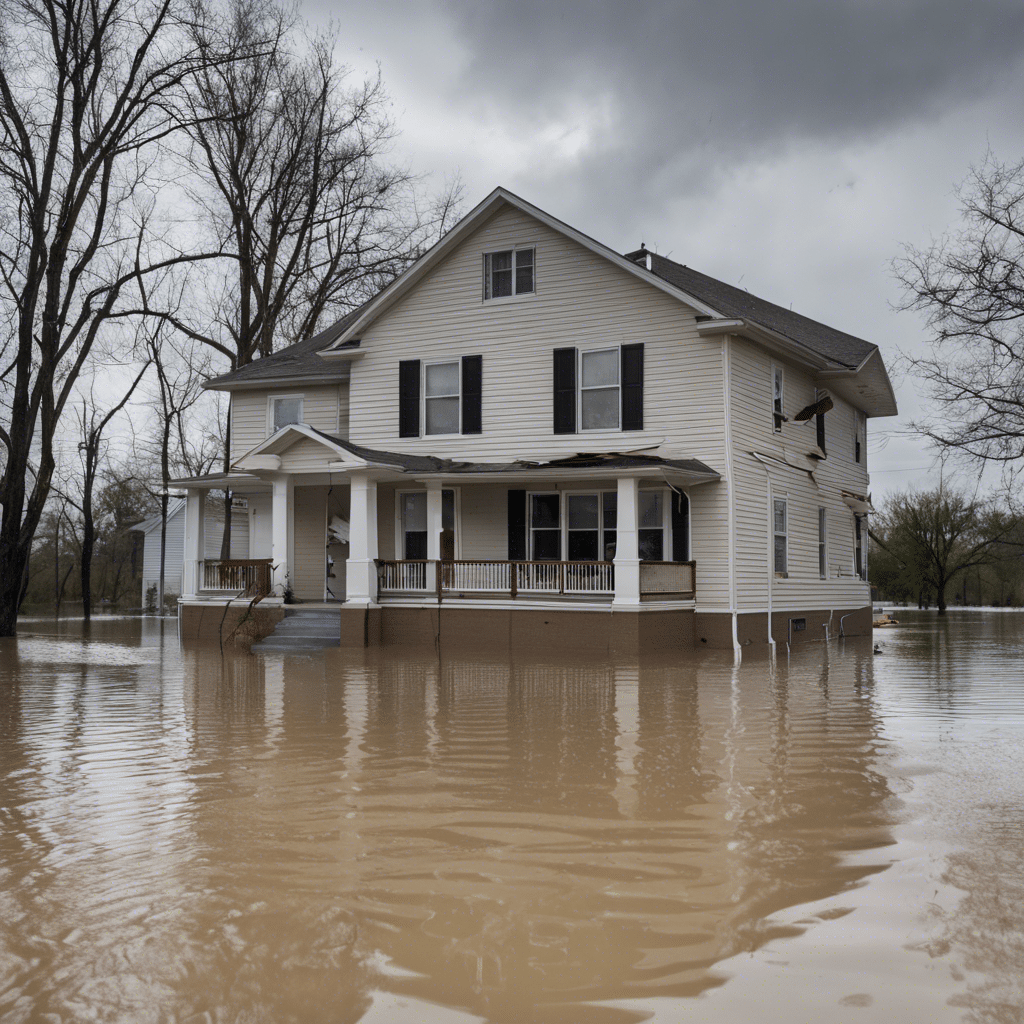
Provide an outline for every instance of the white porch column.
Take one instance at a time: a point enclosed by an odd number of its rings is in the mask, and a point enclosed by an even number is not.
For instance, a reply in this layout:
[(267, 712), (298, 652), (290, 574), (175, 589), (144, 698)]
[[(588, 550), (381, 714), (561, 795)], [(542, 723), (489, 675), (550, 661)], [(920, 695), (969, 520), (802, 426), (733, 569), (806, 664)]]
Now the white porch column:
[(378, 556), (377, 513), (377, 482), (366, 474), (358, 473), (351, 475), (350, 508), (350, 533), (349, 556), (346, 565), (346, 605), (375, 605), (377, 597), (377, 573), (375, 561)]
[(205, 490), (188, 488), (186, 495), (184, 550), (184, 558), (181, 588), (181, 598), (196, 597), (202, 588), (202, 564), (205, 552)]
[(614, 559), (615, 573), (615, 587), (613, 604), (621, 606), (639, 606), (640, 602), (638, 530), (639, 496), (639, 479), (630, 477), (617, 478), (616, 554)]
[(427, 559), (437, 561), (441, 559), (441, 533), (443, 528), (442, 507), (442, 482), (438, 480), (427, 480)]
[(293, 538), (294, 492), (293, 477), (287, 473), (273, 476), (271, 537), (272, 541), (273, 586), (277, 595), (283, 596), (286, 585), (290, 583), (294, 585), (291, 575)]

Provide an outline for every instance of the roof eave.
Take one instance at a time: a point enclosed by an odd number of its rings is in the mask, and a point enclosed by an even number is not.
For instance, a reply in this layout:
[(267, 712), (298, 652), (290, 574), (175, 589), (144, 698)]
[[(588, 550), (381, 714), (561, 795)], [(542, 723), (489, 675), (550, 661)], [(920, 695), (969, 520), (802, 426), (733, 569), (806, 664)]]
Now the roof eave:
[(228, 392), (287, 386), (311, 386), (336, 383), (345, 383), (350, 379), (348, 373), (339, 373), (329, 366), (327, 373), (314, 375), (310, 374), (291, 376), (258, 377), (254, 379), (229, 381), (218, 383), (219, 378), (214, 378), (205, 382), (200, 386), (205, 390), (215, 390)]
[(715, 336), (729, 334), (739, 335), (785, 354), (791, 359), (819, 372), (830, 370), (846, 372), (848, 368), (796, 341), (744, 318), (719, 318), (697, 323), (697, 333), (702, 336)]

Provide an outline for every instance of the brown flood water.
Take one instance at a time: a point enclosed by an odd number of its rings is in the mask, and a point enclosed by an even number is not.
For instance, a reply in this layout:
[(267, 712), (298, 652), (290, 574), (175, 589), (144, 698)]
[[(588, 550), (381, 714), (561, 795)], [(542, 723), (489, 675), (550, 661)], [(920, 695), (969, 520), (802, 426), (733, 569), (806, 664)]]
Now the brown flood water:
[(795, 1021), (1024, 1022), (1024, 614), (953, 612), (945, 623), (923, 613), (895, 630), (875, 632), (881, 655), (865, 640), (803, 645), (776, 662), (706, 655), (687, 662), (592, 663), (525, 656), (510, 661), (390, 651), (254, 656), (178, 647), (174, 621), (100, 621), (84, 636), (79, 625), (26, 622), (18, 640), (0, 641), (0, 1023), (25, 1022), (470, 1022)]

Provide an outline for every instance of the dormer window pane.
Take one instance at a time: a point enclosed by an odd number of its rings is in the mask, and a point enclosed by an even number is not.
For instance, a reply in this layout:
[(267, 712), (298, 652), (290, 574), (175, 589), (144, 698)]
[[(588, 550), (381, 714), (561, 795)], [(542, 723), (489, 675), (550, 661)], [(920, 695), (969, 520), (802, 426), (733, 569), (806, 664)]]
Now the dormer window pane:
[(275, 433), (286, 425), (301, 423), (302, 415), (302, 397), (297, 397), (273, 398), (273, 429)]

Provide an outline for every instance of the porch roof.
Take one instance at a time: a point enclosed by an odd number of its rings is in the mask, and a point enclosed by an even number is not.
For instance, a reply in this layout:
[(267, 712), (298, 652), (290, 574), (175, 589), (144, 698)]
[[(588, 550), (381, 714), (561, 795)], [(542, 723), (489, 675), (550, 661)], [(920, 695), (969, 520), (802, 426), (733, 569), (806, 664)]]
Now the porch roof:
[(582, 453), (550, 460), (513, 459), (506, 462), (486, 462), (464, 461), (432, 456), (390, 452), (366, 448), (345, 439), (315, 431), (327, 440), (369, 464), (389, 466), (404, 474), (419, 477), (479, 477), (491, 479), (504, 476), (570, 475), (575, 476), (609, 476), (624, 472), (641, 475), (655, 475), (666, 472), (685, 477), (692, 483), (710, 482), (721, 478), (719, 473), (697, 459), (666, 458), (646, 452), (604, 452)]

